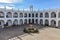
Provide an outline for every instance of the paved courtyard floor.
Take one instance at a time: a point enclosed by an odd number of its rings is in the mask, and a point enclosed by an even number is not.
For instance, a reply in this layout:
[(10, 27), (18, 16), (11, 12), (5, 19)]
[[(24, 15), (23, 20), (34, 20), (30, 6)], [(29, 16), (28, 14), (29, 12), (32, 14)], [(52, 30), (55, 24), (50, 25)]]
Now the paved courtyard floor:
[[(5, 28), (4, 30), (2, 29), (0, 30), (0, 40), (60, 40), (60, 29), (57, 29), (57, 28), (51, 28), (51, 27), (43, 27), (43, 28), (41, 28), (42, 26), (40, 26), (38, 25), (38, 26), (37, 25), (33, 25), (39, 29), (39, 33), (30, 33), (29, 35), (28, 33), (25, 33), (22, 31), (24, 27), (26, 27), (26, 26), (21, 26), (21, 27), (10, 27), (10, 28)], [(28, 25), (27, 25), (28, 26)]]

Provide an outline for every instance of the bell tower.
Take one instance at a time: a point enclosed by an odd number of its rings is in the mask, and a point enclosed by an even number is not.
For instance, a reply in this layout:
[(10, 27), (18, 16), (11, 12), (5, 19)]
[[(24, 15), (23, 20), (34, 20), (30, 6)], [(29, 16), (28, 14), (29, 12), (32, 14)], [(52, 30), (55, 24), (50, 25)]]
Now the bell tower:
[(30, 12), (34, 11), (33, 10), (33, 5), (30, 5)]

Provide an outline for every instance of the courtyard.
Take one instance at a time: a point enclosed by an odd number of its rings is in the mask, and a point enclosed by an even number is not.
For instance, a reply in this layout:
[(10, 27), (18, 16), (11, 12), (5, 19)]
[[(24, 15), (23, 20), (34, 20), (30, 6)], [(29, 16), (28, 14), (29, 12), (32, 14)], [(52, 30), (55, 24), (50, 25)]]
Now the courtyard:
[(0, 29), (0, 40), (60, 40), (60, 29), (56, 28), (48, 27), (37, 25), (33, 24), (33, 26), (37, 28), (39, 31), (39, 33), (24, 33), (23, 30), (25, 27), (29, 27), (29, 23), (28, 25), (22, 25), (17, 27), (13, 26), (15, 27), (10, 27), (2, 29)]

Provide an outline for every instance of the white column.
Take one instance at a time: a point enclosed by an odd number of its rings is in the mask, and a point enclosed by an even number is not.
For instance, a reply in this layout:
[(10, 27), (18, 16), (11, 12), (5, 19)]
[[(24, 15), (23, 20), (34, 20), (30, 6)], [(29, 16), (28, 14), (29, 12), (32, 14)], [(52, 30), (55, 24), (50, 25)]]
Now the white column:
[(19, 11), (18, 13), (18, 25), (20, 21), (19, 15)]
[(5, 16), (4, 14), (5, 20), (4, 19), (5, 23), (6, 25), (6, 11), (4, 12)]
[(49, 12), (49, 26), (51, 26), (51, 12)]
[(35, 18), (34, 20), (34, 25), (35, 23)]
[(38, 25), (40, 22), (39, 17), (38, 19)]
[(45, 25), (45, 14), (44, 16), (45, 13), (43, 11), (43, 25)]
[(39, 25), (39, 21), (40, 17), (39, 18), (40, 13), (38, 13), (38, 23)]
[(24, 11), (23, 13), (23, 25), (24, 23)]
[(56, 13), (56, 27), (58, 27), (58, 10)]
[(56, 20), (56, 27), (58, 27), (58, 20)]
[(51, 20), (49, 20), (49, 26), (51, 26)]

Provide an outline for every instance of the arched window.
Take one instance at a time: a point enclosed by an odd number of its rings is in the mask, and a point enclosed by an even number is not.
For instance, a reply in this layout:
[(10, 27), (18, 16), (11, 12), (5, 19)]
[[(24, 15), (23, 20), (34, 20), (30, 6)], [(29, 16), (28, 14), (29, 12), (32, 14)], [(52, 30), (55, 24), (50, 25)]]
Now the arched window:
[(40, 17), (43, 17), (43, 13), (40, 13)]
[(13, 15), (14, 18), (17, 18), (18, 17), (18, 13), (16, 11)]
[(0, 18), (4, 18), (4, 14), (1, 10), (0, 13)]
[(60, 18), (60, 11), (58, 14), (58, 18)]
[(20, 13), (20, 17), (23, 17), (23, 13)]
[(46, 12), (45, 15), (46, 18), (50, 17), (49, 16), (48, 12)]
[(51, 18), (56, 18), (56, 13), (54, 12), (51, 13)]
[(10, 12), (9, 11), (6, 15), (7, 18), (12, 18), (12, 13)]

